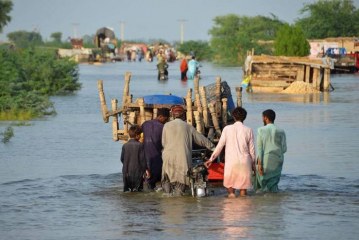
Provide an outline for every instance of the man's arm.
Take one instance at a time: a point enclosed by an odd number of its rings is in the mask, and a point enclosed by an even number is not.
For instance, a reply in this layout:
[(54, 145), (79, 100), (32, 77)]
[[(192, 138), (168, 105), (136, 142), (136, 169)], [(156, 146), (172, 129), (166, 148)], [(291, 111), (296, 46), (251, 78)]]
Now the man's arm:
[(260, 127), (257, 131), (257, 147), (258, 155), (257, 159), (258, 171), (261, 176), (263, 176), (264, 173), (263, 168), (263, 154), (264, 156), (263, 150), (264, 152), (262, 138), (261, 134), (261, 130)]
[(282, 137), (283, 135), (282, 140), (282, 151), (284, 154), (287, 150), (286, 137), (286, 135), (284, 131), (283, 130), (283, 134)]
[(215, 146), (210, 140), (200, 133), (192, 126), (189, 125), (191, 128), (192, 135), (195, 143), (203, 147), (205, 147), (210, 150), (212, 150)]
[(121, 154), (121, 162), (124, 163), (124, 158), (125, 148), (123, 144)]

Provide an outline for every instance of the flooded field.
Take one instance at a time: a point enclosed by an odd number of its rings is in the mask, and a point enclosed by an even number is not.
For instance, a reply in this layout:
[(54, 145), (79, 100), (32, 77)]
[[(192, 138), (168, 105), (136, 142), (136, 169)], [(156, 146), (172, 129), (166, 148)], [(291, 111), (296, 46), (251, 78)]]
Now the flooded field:
[[(216, 188), (215, 194), (209, 197), (198, 199), (190, 197), (170, 197), (157, 193), (122, 193), (122, 182), (120, 156), (122, 143), (112, 141), (111, 124), (105, 124), (102, 119), (96, 81), (102, 78), (108, 105), (112, 97), (121, 100), (124, 74), (127, 70), (133, 73), (129, 91), (137, 98), (144, 95), (170, 93), (184, 97), (192, 82), (181, 82), (178, 62), (169, 65), (169, 81), (158, 82), (155, 63), (136, 62), (95, 65), (80, 65), (80, 77), (83, 87), (76, 95), (52, 97), (58, 115), (44, 119), (31, 121), (31, 126), (14, 127), (15, 135), (8, 144), (0, 144), (0, 235), (2, 239), (194, 239), (350, 239), (356, 239), (359, 233), (358, 225), (359, 207), (359, 131), (357, 117), (359, 106), (359, 75), (332, 75), (332, 84), (336, 91), (326, 94), (310, 95), (276, 94), (253, 94), (243, 93), (243, 105), (248, 114), (245, 124), (255, 129), (262, 126), (261, 112), (270, 107), (277, 112), (276, 124), (286, 131), (288, 151), (285, 155), (283, 174), (280, 184), (281, 193), (260, 195), (253, 194), (244, 198), (228, 199), (223, 188)], [(242, 73), (240, 68), (223, 68), (202, 62), (200, 85), (206, 85), (214, 82), (217, 75), (230, 85), (235, 100), (234, 88), (240, 85)], [(0, 127), (2, 132), (9, 123), (1, 122)]]

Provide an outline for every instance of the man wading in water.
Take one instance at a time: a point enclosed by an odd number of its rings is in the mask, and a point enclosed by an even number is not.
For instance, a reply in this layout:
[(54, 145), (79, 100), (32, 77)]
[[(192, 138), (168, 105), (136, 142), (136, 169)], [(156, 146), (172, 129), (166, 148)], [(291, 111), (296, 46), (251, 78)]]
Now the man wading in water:
[(163, 148), (162, 157), (163, 161), (162, 172), (162, 187), (166, 193), (173, 193), (180, 195), (184, 193), (185, 189), (189, 184), (189, 179), (187, 175), (188, 169), (192, 167), (192, 146), (193, 140), (196, 144), (211, 150), (215, 148), (214, 144), (204, 136), (198, 132), (195, 128), (184, 121), (184, 108), (180, 105), (176, 105), (171, 108), (172, 121), (168, 122), (164, 125), (162, 136), (162, 144)]
[(165, 108), (159, 108), (158, 111), (158, 115), (156, 119), (146, 121), (142, 124), (142, 128), (144, 136), (144, 145), (145, 157), (146, 157), (150, 172), (149, 184), (151, 189), (156, 189), (156, 183), (161, 181), (162, 169), (162, 163), (163, 165), (162, 156), (162, 132), (164, 124), (166, 123), (169, 117), (169, 110)]
[(257, 137), (258, 165), (258, 172), (257, 170), (255, 189), (261, 191), (278, 192), (278, 184), (280, 180), (281, 174), (284, 158), (284, 154), (287, 150), (286, 139), (285, 131), (281, 129), (274, 125), (274, 121), (276, 117), (276, 115), (274, 111), (270, 109), (263, 111), (262, 115), (264, 126), (259, 128), (258, 129)]

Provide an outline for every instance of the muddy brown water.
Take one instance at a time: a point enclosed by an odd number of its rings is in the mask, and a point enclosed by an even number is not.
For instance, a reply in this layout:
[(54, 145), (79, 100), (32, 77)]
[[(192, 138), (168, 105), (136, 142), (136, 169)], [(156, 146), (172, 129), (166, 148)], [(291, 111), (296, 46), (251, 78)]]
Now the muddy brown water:
[[(332, 81), (335, 91), (328, 94), (310, 95), (272, 94), (243, 94), (243, 106), (249, 111), (245, 124), (255, 129), (262, 125), (261, 112), (270, 107), (277, 112), (276, 124), (286, 130), (288, 148), (278, 194), (252, 194), (244, 198), (229, 199), (225, 197), (225, 190), (219, 185), (211, 196), (199, 199), (190, 197), (171, 197), (158, 193), (122, 193), (121, 166), (120, 161), (121, 143), (111, 141), (111, 125), (102, 121), (96, 81), (102, 78), (108, 105), (111, 98), (121, 99), (124, 73), (131, 70), (133, 77), (129, 88), (135, 98), (143, 95), (169, 93), (184, 96), (193, 82), (180, 82), (179, 63), (170, 64), (168, 82), (157, 82), (155, 63), (114, 63), (99, 65), (80, 65), (80, 80), (84, 87), (75, 95), (52, 97), (58, 115), (43, 119), (31, 121), (32, 126), (14, 127), (15, 135), (7, 145), (0, 144), (0, 239), (197, 239), (357, 239), (359, 219), (359, 131), (357, 118), (359, 103), (359, 75), (332, 75)], [(202, 62), (200, 85), (206, 85), (214, 82), (218, 75), (231, 86), (234, 102), (235, 98), (234, 88), (240, 85), (241, 69), (219, 67)], [(1, 122), (0, 131), (4, 130), (8, 123)]]

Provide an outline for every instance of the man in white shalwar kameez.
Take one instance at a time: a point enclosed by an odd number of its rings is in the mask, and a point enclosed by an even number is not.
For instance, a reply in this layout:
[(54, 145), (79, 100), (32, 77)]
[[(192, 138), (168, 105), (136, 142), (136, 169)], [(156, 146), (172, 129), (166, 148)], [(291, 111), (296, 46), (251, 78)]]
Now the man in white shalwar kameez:
[(252, 188), (252, 171), (255, 171), (255, 147), (253, 130), (243, 124), (247, 114), (246, 109), (238, 107), (231, 112), (236, 121), (235, 123), (224, 128), (219, 141), (209, 160), (205, 164), (206, 166), (210, 166), (211, 162), (217, 158), (225, 145), (225, 156), (224, 179), (223, 185), (227, 188), (228, 193), (228, 197), (235, 197), (235, 189), (240, 189), (240, 196), (244, 196), (247, 195), (247, 189)]
[(182, 194), (185, 190), (185, 187), (189, 185), (189, 178), (187, 175), (188, 170), (192, 165), (192, 145), (193, 141), (198, 145), (205, 147), (210, 150), (214, 149), (214, 144), (204, 136), (197, 131), (192, 125), (190, 125), (183, 120), (184, 114), (184, 107), (177, 105), (171, 108), (171, 113), (174, 120), (167, 122), (164, 126), (162, 134), (162, 144), (163, 148), (162, 157), (163, 161), (162, 172), (162, 185), (165, 192), (170, 194), (174, 190), (178, 193)]

